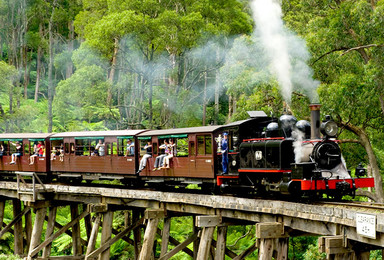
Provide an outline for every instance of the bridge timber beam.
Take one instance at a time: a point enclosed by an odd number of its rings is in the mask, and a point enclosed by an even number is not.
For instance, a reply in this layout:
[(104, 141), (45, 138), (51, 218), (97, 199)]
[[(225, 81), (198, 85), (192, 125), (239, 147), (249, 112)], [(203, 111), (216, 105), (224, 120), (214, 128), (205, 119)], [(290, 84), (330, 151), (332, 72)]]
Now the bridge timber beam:
[[(27, 251), (28, 257), (35, 258), (42, 249), (44, 258), (50, 257), (50, 243), (60, 235), (65, 233), (73, 237), (74, 259), (93, 259), (100, 256), (100, 259), (109, 259), (109, 247), (120, 238), (133, 245), (136, 259), (150, 259), (153, 255), (153, 246), (161, 239), (161, 254), (155, 256), (166, 260), (181, 250), (197, 259), (204, 259), (208, 256), (215, 260), (221, 260), (226, 255), (233, 259), (241, 259), (259, 249), (259, 259), (267, 259), (272, 255), (277, 259), (285, 259), (288, 246), (288, 237), (305, 234), (324, 236), (323, 249), (330, 258), (337, 255), (335, 249), (339, 236), (343, 236), (344, 252), (339, 254), (348, 254), (363, 258), (369, 250), (384, 248), (384, 209), (349, 208), (342, 205), (336, 207), (318, 203), (308, 204), (294, 202), (271, 200), (261, 200), (228, 196), (214, 196), (198, 194), (172, 193), (144, 190), (135, 190), (95, 187), (91, 189), (78, 186), (52, 185), (45, 185), (46, 191), (35, 194), (34, 198), (18, 194), (16, 183), (2, 182), (0, 186), (0, 224), (3, 220), (5, 200), (15, 201), (14, 220), (0, 231), (0, 235), (11, 231), (12, 226), (21, 219), (20, 214), (26, 215), (26, 229), (29, 225), (31, 241)], [(242, 253), (233, 253), (226, 246), (226, 237), (229, 225), (255, 225), (257, 232), (257, 242)], [(170, 236), (172, 218), (180, 216), (194, 217), (193, 231), (180, 243)], [(376, 238), (368, 238), (357, 233), (355, 216), (359, 213), (366, 213), (376, 216)], [(55, 220), (55, 209), (58, 205), (72, 207), (72, 221), (61, 228)], [(119, 231), (112, 229), (114, 211), (126, 211), (126, 226)], [(87, 240), (82, 240), (79, 235), (79, 230), (76, 226), (79, 220), (85, 218), (87, 233)], [(102, 245), (95, 249), (95, 243), (100, 225), (102, 229)], [(32, 218), (25, 211), (29, 208), (35, 211), (35, 221), (32, 228)], [(217, 241), (212, 239), (213, 230), (217, 230)], [(168, 252), (168, 244), (172, 244), (177, 247)], [(189, 243), (194, 243), (193, 250), (186, 248)], [(145, 237), (140, 235), (145, 223)], [(41, 236), (44, 231), (45, 241), (40, 243)], [(356, 248), (364, 244), (364, 252)], [(164, 223), (162, 231), (158, 228), (159, 223)], [(47, 229), (43, 230), (44, 221), (47, 221)], [(24, 211), (19, 205), (24, 202)], [(133, 233), (133, 239), (129, 238), (129, 233)], [(60, 230), (53, 233), (55, 227)], [(86, 245), (86, 253), (82, 251)], [(68, 231), (71, 226), (72, 232)]]

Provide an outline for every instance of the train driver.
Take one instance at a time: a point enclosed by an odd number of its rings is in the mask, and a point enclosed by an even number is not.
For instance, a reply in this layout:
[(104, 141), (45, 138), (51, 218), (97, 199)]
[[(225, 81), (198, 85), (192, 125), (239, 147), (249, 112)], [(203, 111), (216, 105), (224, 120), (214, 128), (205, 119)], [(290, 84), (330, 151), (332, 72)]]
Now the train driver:
[(222, 161), (222, 166), (223, 174), (227, 174), (228, 172), (228, 133), (223, 133), (223, 137), (221, 145)]

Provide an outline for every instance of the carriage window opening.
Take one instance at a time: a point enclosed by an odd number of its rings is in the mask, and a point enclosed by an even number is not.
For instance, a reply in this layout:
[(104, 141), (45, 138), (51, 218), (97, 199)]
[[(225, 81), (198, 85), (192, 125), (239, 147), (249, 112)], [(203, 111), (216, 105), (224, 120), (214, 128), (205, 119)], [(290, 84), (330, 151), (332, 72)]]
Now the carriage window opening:
[(126, 149), (127, 143), (127, 139), (118, 139), (118, 156), (122, 156), (126, 155)]
[(19, 142), (21, 146), (21, 151), (23, 151), (23, 145), (21, 141), (9, 141), (10, 154), (15, 153), (16, 151), (16, 146), (17, 142)]
[(140, 150), (139, 152), (141, 157), (145, 155), (143, 154), (146, 154), (146, 149), (143, 148), (147, 145), (147, 144), (149, 140), (140, 140)]
[(117, 155), (117, 142), (113, 142), (112, 145), (112, 151), (113, 153), (111, 154), (116, 155)]
[(75, 147), (74, 143), (70, 143), (70, 152), (72, 155), (75, 151)]
[(212, 140), (210, 135), (206, 135), (205, 138), (205, 154), (212, 154)]
[(3, 144), (4, 150), (3, 155), (9, 155), (9, 141), (4, 141)]
[(205, 147), (204, 136), (197, 136), (197, 154), (200, 155), (205, 155)]
[(118, 139), (118, 155), (121, 156), (134, 156), (135, 152), (135, 146), (134, 139), (132, 138), (125, 138), (123, 139)]
[(110, 155), (112, 154), (112, 150), (111, 143), (107, 143), (105, 144), (106, 146), (106, 151), (107, 153), (105, 154)]
[(65, 153), (68, 154), (70, 152), (69, 147), (69, 143), (65, 143), (64, 145)]
[(189, 148), (190, 156), (195, 156), (196, 152), (195, 154), (195, 144), (193, 141), (189, 143)]
[(90, 154), (90, 144), (89, 139), (76, 139), (75, 141), (76, 149), (75, 154), (79, 156), (89, 156)]
[(188, 156), (189, 153), (188, 148), (188, 138), (178, 138), (175, 140), (176, 146), (176, 156), (179, 157), (184, 157)]
[(26, 143), (24, 146), (24, 152), (25, 154), (29, 154), (30, 152), (30, 143)]
[(59, 155), (59, 151), (60, 151), (62, 144), (63, 146), (63, 141), (61, 140), (51, 140), (51, 147), (52, 153), (56, 153), (54, 154)]
[(0, 141), (0, 156), (1, 156), (5, 155), (6, 151), (5, 149), (4, 142), (2, 141)]
[(96, 147), (98, 142), (97, 140), (91, 140), (90, 143), (90, 155), (92, 156), (96, 156), (98, 155), (98, 151), (96, 151)]

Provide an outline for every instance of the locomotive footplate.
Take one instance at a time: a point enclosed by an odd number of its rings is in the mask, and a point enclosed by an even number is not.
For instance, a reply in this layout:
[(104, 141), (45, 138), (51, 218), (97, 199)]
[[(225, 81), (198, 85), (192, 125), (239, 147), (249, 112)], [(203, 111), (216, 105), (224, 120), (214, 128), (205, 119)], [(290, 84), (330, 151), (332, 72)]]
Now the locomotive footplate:
[(239, 179), (239, 175), (237, 174), (224, 174), (220, 175), (217, 175), (217, 186), (220, 186), (228, 181), (228, 180), (231, 181)]
[(352, 189), (364, 187), (374, 187), (374, 178), (357, 178), (355, 179), (337, 179), (319, 180), (310, 180), (292, 179), (293, 182), (300, 182), (301, 184), (301, 190), (304, 191), (325, 190), (335, 190), (337, 186), (337, 183), (343, 182), (349, 184), (349, 188)]

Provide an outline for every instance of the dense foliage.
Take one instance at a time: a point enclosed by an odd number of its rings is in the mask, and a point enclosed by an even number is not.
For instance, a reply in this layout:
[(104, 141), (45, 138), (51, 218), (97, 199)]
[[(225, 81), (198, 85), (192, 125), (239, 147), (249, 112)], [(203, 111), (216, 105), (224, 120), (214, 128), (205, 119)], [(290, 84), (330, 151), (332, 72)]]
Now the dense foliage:
[[(362, 161), (376, 181), (375, 194), (367, 194), (376, 201), (384, 201), (381, 173), (384, 167), (383, 127), (384, 105), (384, 34), (384, 0), (296, 0), (282, 1), (282, 14), (293, 71), (293, 88), (288, 101), (282, 97), (280, 77), (273, 74), (266, 54), (265, 42), (256, 29), (261, 26), (253, 22), (252, 4), (244, 0), (76, 0), (0, 0), (0, 132), (56, 132), (60, 131), (183, 127), (225, 123), (246, 118), (246, 110), (262, 110), (277, 117), (286, 109), (300, 119), (309, 119), (308, 104), (314, 100), (311, 94), (302, 89), (301, 84), (311, 84), (296, 76), (305, 62), (314, 70), (304, 73), (308, 78), (314, 77), (320, 84), (316, 89), (323, 114), (330, 114), (341, 127), (340, 136), (346, 161), (351, 169)], [(9, 252), (8, 243), (0, 243), (1, 252)], [(66, 250), (68, 243), (60, 243), (58, 250)], [(307, 44), (309, 53), (297, 51)]]

